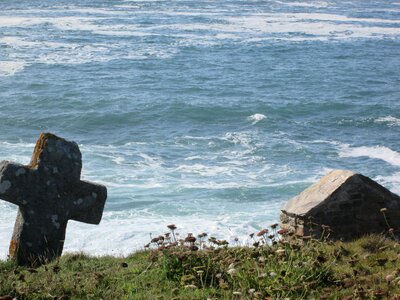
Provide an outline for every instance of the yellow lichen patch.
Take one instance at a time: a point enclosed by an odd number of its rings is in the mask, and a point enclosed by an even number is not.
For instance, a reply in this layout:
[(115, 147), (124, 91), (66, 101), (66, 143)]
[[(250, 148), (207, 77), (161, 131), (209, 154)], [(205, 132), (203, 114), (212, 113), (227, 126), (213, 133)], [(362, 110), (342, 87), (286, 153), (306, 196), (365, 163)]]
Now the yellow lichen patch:
[(17, 251), (18, 247), (18, 241), (13, 239), (13, 241), (12, 239), (9, 247), (9, 251), (10, 257), (14, 257)]
[(49, 133), (42, 133), (36, 143), (35, 147), (30, 164), (29, 166), (32, 168), (36, 168), (38, 165), (39, 160), (44, 148), (46, 147), (47, 143), (48, 140), (52, 139), (61, 140), (65, 140), (53, 134)]

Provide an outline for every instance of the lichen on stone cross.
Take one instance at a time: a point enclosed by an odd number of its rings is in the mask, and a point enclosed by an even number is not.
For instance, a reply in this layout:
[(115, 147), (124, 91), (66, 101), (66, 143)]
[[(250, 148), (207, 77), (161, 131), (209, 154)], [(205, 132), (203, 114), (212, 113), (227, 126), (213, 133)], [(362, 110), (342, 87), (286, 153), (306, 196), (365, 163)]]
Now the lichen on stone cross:
[(66, 227), (69, 219), (92, 224), (98, 224), (101, 219), (107, 195), (107, 190), (105, 186), (81, 180), (82, 156), (77, 144), (48, 133), (42, 133), (37, 142), (29, 165), (23, 165), (6, 161), (0, 162), (0, 198), (19, 206), (17, 217), (9, 249), (10, 257), (16, 260), (19, 265), (38, 265), (49, 261), (61, 255), (63, 249)]

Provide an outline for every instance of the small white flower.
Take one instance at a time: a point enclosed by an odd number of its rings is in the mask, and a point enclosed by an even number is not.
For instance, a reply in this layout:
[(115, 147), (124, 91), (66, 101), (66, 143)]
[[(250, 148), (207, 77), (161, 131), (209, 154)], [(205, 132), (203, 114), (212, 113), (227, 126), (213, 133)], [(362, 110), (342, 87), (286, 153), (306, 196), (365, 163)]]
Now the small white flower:
[(233, 292), (233, 295), (238, 295), (238, 296), (242, 295), (242, 293), (238, 291)]
[(186, 285), (185, 288), (188, 289), (194, 289), (198, 288), (194, 285), (192, 284), (190, 285)]
[(232, 268), (228, 270), (227, 273), (232, 276), (236, 275), (237, 274), (237, 270), (233, 268)]

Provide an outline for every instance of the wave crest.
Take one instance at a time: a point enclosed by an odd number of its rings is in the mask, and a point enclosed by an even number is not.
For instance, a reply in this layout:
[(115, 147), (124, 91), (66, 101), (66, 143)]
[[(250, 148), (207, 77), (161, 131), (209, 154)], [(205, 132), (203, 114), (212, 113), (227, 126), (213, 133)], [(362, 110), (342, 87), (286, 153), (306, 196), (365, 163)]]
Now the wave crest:
[(384, 161), (394, 166), (400, 166), (400, 153), (393, 150), (387, 147), (383, 146), (377, 146), (369, 147), (365, 146), (357, 147), (352, 147), (346, 144), (340, 147), (339, 156), (342, 157), (367, 157), (375, 159), (379, 159)]
[(11, 76), (18, 72), (23, 70), (26, 64), (25, 62), (17, 61), (0, 61), (0, 77), (3, 76)]
[(384, 123), (388, 125), (389, 126), (400, 126), (400, 119), (389, 115), (390, 116), (386, 116), (378, 118), (375, 121), (375, 123)]
[(263, 114), (257, 113), (252, 115), (247, 118), (250, 121), (252, 121), (252, 125), (254, 125), (259, 122), (266, 118), (267, 117)]

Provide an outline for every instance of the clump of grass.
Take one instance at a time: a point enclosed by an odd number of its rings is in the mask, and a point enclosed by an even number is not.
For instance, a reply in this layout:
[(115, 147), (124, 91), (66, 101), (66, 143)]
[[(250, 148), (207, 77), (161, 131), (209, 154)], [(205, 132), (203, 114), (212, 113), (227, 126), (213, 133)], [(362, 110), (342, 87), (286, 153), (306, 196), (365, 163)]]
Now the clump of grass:
[(367, 235), (366, 237), (360, 238), (358, 242), (363, 249), (368, 252), (373, 253), (377, 253), (383, 250), (388, 244), (388, 239), (386, 236), (380, 235)]
[(157, 260), (161, 265), (166, 279), (175, 281), (185, 288), (189, 287), (198, 289), (213, 288), (228, 291), (235, 291), (249, 297), (256, 295), (261, 298), (270, 297), (300, 297), (317, 285), (325, 285), (329, 283), (332, 274), (330, 265), (323, 262), (328, 261), (322, 258), (319, 252), (299, 251), (288, 244), (282, 244), (278, 247), (243, 247), (221, 248), (203, 251), (192, 251), (184, 249), (177, 249), (158, 252)]

